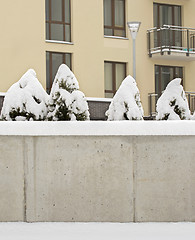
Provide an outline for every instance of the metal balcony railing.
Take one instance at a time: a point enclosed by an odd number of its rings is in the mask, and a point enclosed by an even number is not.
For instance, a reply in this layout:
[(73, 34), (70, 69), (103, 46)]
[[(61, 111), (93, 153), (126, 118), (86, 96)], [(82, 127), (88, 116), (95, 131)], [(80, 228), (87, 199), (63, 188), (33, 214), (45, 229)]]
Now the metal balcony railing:
[[(156, 115), (156, 104), (159, 97), (160, 96), (156, 93), (150, 93), (148, 94), (149, 110), (149, 116), (154, 119), (155, 119)], [(194, 113), (195, 109), (195, 92), (184, 92), (186, 93), (186, 97), (188, 101), (189, 107), (190, 110), (192, 114)]]
[(186, 55), (186, 56), (190, 56), (191, 54), (195, 54), (195, 28), (186, 28), (178, 26), (166, 25), (161, 26), (163, 27), (157, 28), (152, 28), (148, 30), (147, 31), (148, 49), (148, 53), (149, 57), (153, 57), (151, 56), (156, 53), (160, 53), (162, 55), (166, 52), (170, 55), (171, 53), (176, 52), (182, 53)]

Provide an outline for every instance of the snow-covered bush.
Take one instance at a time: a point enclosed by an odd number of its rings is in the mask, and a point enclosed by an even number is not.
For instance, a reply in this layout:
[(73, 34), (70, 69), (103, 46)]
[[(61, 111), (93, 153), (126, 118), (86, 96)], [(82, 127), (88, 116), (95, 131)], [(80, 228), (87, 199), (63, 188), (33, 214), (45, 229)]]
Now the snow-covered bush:
[(179, 78), (175, 78), (177, 79), (172, 80), (167, 86), (165, 90), (157, 102), (157, 115), (156, 119), (159, 120), (189, 120), (191, 117), (187, 99), (185, 95), (185, 93), (181, 84), (181, 79)]
[(86, 99), (84, 95), (81, 91), (78, 90), (79, 86), (78, 82), (76, 78), (70, 69), (64, 64), (62, 64), (59, 68), (55, 77), (52, 87), (48, 103), (48, 120), (58, 121), (67, 120), (89, 120), (89, 116), (88, 105)]
[(5, 95), (5, 97), (2, 109), (0, 119), (8, 121), (20, 121), (43, 120), (46, 118), (47, 114), (46, 102), (48, 101), (48, 96), (47, 94), (38, 80), (35, 72), (33, 69), (29, 69), (22, 77), (20, 80), (11, 86)]
[(129, 76), (127, 76), (123, 81), (120, 86), (118, 90), (113, 98), (108, 110), (107, 109), (106, 116), (107, 116), (109, 121), (116, 120), (143, 120), (143, 110), (142, 105), (140, 99), (140, 95), (136, 82), (133, 77)]

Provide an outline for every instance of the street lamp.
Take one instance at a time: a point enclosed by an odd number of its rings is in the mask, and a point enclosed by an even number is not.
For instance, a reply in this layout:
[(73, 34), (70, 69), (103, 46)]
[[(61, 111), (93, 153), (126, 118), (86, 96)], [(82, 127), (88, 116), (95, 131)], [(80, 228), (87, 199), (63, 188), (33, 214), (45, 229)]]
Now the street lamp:
[(139, 28), (141, 24), (141, 22), (138, 22), (135, 21), (131, 22), (127, 22), (128, 27), (130, 31), (131, 36), (133, 40), (133, 76), (135, 80), (136, 78), (136, 62), (135, 47), (135, 42), (137, 34), (139, 30)]

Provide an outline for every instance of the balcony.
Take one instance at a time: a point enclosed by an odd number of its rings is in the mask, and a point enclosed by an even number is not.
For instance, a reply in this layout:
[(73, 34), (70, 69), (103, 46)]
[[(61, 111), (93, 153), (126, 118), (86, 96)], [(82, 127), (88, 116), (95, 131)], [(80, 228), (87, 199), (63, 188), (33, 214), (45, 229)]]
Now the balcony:
[(148, 30), (147, 31), (148, 49), (148, 53), (149, 57), (158, 58), (162, 58), (172, 60), (194, 61), (195, 61), (195, 29), (193, 28), (186, 28), (178, 26), (164, 25), (162, 26), (164, 27), (156, 28), (152, 28)]
[[(160, 96), (156, 93), (149, 93), (148, 95), (149, 111), (149, 117), (155, 119), (156, 115), (156, 104), (159, 97)], [(195, 92), (184, 92), (186, 93), (186, 97), (188, 101), (189, 107), (190, 110), (192, 114), (194, 113), (195, 109)]]

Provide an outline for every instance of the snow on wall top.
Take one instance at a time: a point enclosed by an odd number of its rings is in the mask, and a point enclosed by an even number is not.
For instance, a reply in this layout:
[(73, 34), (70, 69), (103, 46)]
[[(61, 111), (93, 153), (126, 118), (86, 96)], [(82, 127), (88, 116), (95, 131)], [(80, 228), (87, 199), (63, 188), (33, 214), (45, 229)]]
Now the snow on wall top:
[(0, 135), (4, 136), (8, 135), (21, 136), (126, 136), (130, 135), (134, 136), (167, 135), (173, 136), (182, 135), (195, 135), (195, 121), (185, 120), (181, 121), (180, 120), (176, 121), (112, 121), (91, 121), (81, 122), (61, 121), (57, 122), (29, 121), (24, 122), (6, 121), (0, 121)]

